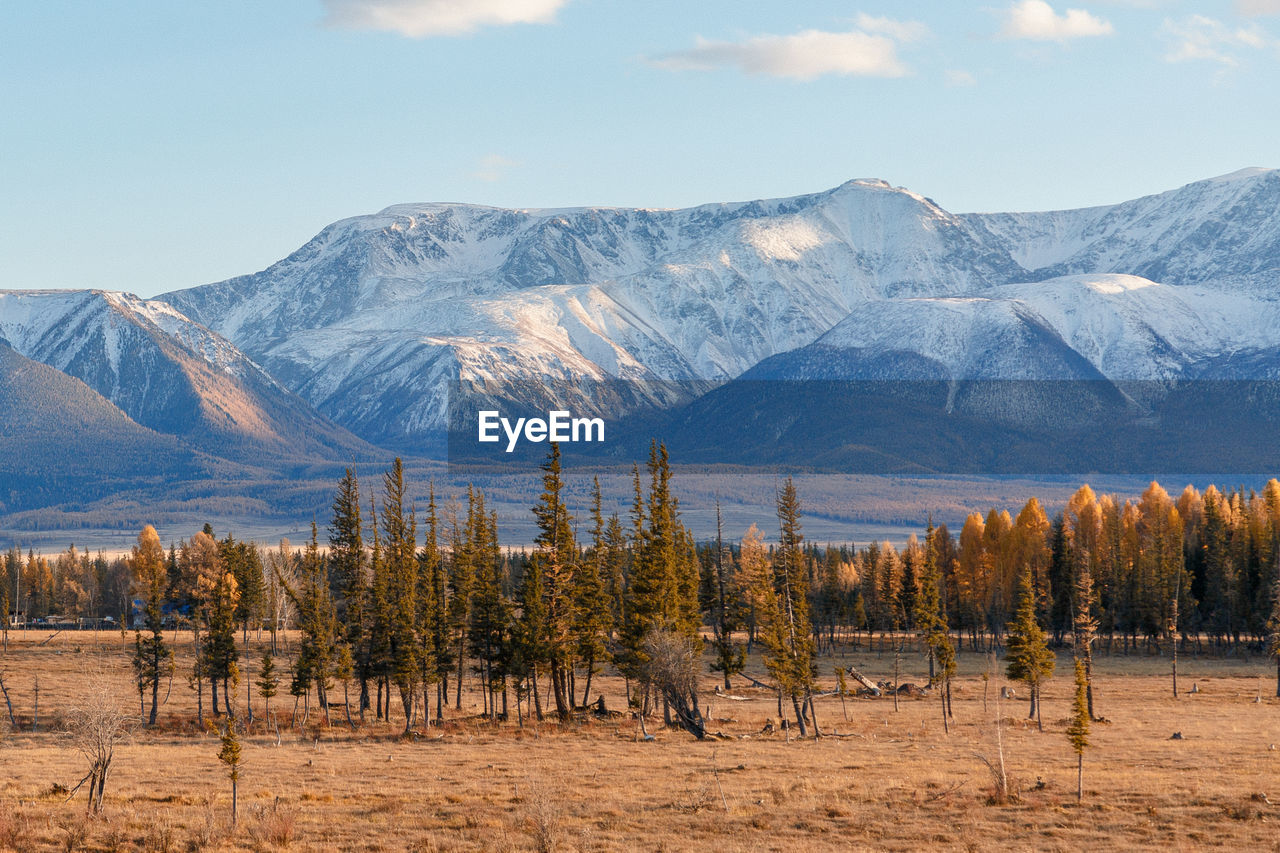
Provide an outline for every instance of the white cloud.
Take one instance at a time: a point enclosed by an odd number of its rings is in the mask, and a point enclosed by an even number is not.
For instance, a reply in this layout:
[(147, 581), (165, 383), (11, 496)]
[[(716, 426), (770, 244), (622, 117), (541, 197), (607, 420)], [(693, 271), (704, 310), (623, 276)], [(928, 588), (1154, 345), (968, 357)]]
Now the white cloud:
[(413, 38), (456, 35), (472, 32), (484, 26), (550, 22), (556, 13), (569, 0), (323, 0), (327, 13), (325, 24), (339, 28), (395, 32)]
[(967, 87), (976, 85), (976, 79), (973, 74), (967, 71), (958, 69), (951, 69), (944, 72), (944, 78), (947, 86), (952, 87)]
[(471, 173), (471, 177), (485, 182), (492, 183), (501, 180), (509, 169), (519, 165), (519, 162), (498, 154), (490, 153), (479, 159), (475, 170)]
[(1166, 61), (1175, 62), (1200, 60), (1214, 62), (1227, 66), (1238, 65), (1241, 51), (1247, 49), (1256, 50), (1277, 44), (1276, 40), (1256, 25), (1247, 27), (1230, 27), (1217, 20), (1199, 15), (1194, 15), (1182, 21), (1164, 21), (1163, 32), (1171, 43), (1165, 57)]
[(863, 32), (887, 36), (900, 42), (911, 42), (921, 40), (928, 37), (931, 33), (927, 25), (917, 21), (902, 21), (886, 17), (878, 17), (860, 13), (856, 20), (857, 28)]
[(1154, 9), (1177, 2), (1177, 0), (1097, 0), (1108, 5), (1118, 5), (1132, 8), (1143, 9)]
[(747, 73), (806, 80), (811, 80), (827, 74), (887, 77), (902, 77), (908, 72), (897, 56), (897, 43), (891, 37), (854, 30), (847, 32), (806, 31), (790, 36), (763, 35), (740, 42), (711, 41), (698, 37), (694, 48), (660, 55), (650, 61), (664, 69), (705, 71), (734, 66)]
[(1023, 0), (1009, 7), (1004, 14), (1005, 22), (1000, 34), (1007, 38), (1046, 41), (1063, 41), (1074, 38), (1110, 35), (1114, 32), (1112, 24), (1082, 9), (1068, 9), (1060, 16), (1045, 0)]
[(1257, 16), (1280, 15), (1280, 0), (1236, 0), (1236, 11), (1240, 14), (1246, 16)]

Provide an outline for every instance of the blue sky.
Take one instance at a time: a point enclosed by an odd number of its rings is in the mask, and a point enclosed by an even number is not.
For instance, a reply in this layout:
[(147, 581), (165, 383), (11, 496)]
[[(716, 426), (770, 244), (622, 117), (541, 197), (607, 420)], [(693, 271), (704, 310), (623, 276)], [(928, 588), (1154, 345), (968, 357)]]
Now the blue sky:
[(1041, 209), (1113, 202), (1252, 165), (1280, 167), (1280, 0), (1018, 0), (1014, 2), (754, 2), (750, 0), (254, 0), (4, 0), (0, 19), (0, 287), (100, 287), (149, 295), (259, 270), (292, 251), (333, 220), (403, 202), (462, 201), (521, 207), (591, 204), (664, 207), (815, 192), (856, 177), (881, 177), (929, 196), (951, 211)]

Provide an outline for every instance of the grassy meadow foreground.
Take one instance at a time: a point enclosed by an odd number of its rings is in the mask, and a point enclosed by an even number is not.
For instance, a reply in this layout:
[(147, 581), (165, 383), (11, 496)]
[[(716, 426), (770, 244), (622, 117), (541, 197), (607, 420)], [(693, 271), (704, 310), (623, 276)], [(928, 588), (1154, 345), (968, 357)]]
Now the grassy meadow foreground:
[[(448, 709), (445, 724), (402, 739), (403, 718), (350, 730), (339, 707), (329, 728), (313, 704), (306, 729), (290, 728), (291, 697), (273, 701), (281, 736), (262, 726), (262, 702), (254, 698), (258, 723), (244, 739), (239, 827), (230, 826), (230, 786), (215, 734), (197, 731), (193, 695), (179, 675), (154, 731), (137, 725), (116, 752), (101, 818), (86, 819), (84, 791), (68, 802), (66, 793), (85, 773), (85, 762), (64, 733), (64, 715), (95, 679), (110, 679), (121, 698), (131, 694), (131, 638), (112, 633), (14, 632), (1, 665), (20, 731), (11, 731), (7, 711), (0, 709), (0, 850), (590, 850), (640, 848), (681, 850), (992, 849), (1021, 850), (1276, 849), (1280, 799), (1280, 700), (1274, 699), (1274, 666), (1268, 659), (1180, 659), (1180, 699), (1171, 695), (1168, 657), (1098, 655), (1094, 667), (1098, 722), (1085, 755), (1084, 803), (1075, 803), (1075, 758), (1064, 735), (1072, 690), (1069, 656), (1059, 655), (1057, 674), (1044, 688), (1044, 733), (1038, 732), (1022, 699), (998, 704), (1005, 758), (1016, 796), (1008, 805), (992, 804), (992, 776), (978, 754), (998, 762), (995, 720), (1002, 672), (985, 682), (986, 656), (963, 652), (954, 691), (955, 724), (944, 734), (937, 695), (911, 698), (841, 698), (833, 693), (815, 700), (824, 738), (802, 740), (764, 729), (776, 712), (775, 696), (736, 677), (730, 696), (716, 694), (717, 677), (702, 679), (710, 731), (724, 735), (700, 741), (651, 717), (645, 742), (632, 715), (587, 716), (567, 727), (548, 721), (492, 725), (480, 716), (481, 696), (469, 677), (461, 711)], [(894, 657), (863, 648), (818, 659), (821, 691), (835, 690), (834, 666), (852, 664), (873, 680), (892, 680)], [(902, 681), (926, 682), (924, 658), (910, 650), (902, 658)], [(599, 682), (609, 709), (623, 708), (623, 681), (609, 673)], [(191, 655), (189, 633), (179, 637), (178, 658)], [(745, 671), (762, 678), (765, 668), (753, 655)], [(40, 713), (32, 729), (37, 678)]]

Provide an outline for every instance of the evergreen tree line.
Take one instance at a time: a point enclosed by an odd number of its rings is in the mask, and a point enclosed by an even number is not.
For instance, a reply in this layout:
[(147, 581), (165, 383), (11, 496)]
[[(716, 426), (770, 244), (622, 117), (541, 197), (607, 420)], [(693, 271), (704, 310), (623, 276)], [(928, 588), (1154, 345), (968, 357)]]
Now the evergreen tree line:
[[(778, 489), (776, 543), (753, 525), (741, 540), (697, 543), (681, 519), (665, 448), (655, 443), (643, 471), (635, 467), (630, 511), (605, 517), (598, 480), (582, 518), (566, 506), (558, 447), (543, 465), (542, 489), (533, 510), (539, 531), (531, 551), (502, 551), (496, 519), (481, 491), (469, 489), (464, 502), (439, 506), (432, 488), (424, 508), (408, 503), (402, 465), (397, 459), (373, 490), (362, 491), (353, 469), (338, 484), (323, 550), (316, 524), (304, 548), (264, 549), (204, 530), (165, 553), (153, 528), (144, 529), (130, 557), (110, 562), (71, 550), (53, 560), (11, 552), (5, 559), (10, 592), (19, 576), (25, 603), (70, 597), (66, 613), (111, 611), (130, 595), (140, 601), (134, 659), (140, 705), (154, 724), (162, 684), (176, 675), (164, 628), (184, 623), (193, 633), (197, 656), (186, 678), (196, 693), (198, 716), (233, 712), (250, 628), (273, 636), (254, 684), (268, 704), (282, 685), (306, 721), (313, 700), (326, 718), (339, 706), (347, 722), (400, 717), (406, 727), (442, 719), (446, 705), (461, 709), (464, 680), (470, 675), (482, 686), (483, 713), (493, 719), (568, 717), (593, 702), (592, 681), (607, 664), (626, 678), (628, 699), (643, 712), (660, 706), (669, 721), (703, 732), (695, 680), (706, 641), (726, 687), (758, 646), (778, 693), (779, 715), (816, 727), (811, 700), (818, 656), (843, 642), (898, 649), (911, 637), (929, 657), (930, 680), (942, 686), (945, 722), (957, 641), (975, 650), (1005, 649), (1011, 677), (1028, 682), (1034, 715), (1039, 680), (1053, 671), (1044, 643), (1071, 644), (1089, 677), (1092, 649), (1158, 652), (1180, 637), (1184, 648), (1228, 654), (1280, 650), (1277, 561), (1280, 557), (1280, 482), (1270, 480), (1261, 492), (1186, 489), (1175, 501), (1155, 482), (1136, 500), (1122, 500), (1081, 487), (1053, 519), (1033, 497), (1014, 518), (1006, 511), (970, 514), (957, 537), (940, 524), (899, 548), (887, 543), (821, 547), (803, 542), (798, 498), (790, 479)], [(301, 629), (281, 684), (273, 658), (282, 627)]]

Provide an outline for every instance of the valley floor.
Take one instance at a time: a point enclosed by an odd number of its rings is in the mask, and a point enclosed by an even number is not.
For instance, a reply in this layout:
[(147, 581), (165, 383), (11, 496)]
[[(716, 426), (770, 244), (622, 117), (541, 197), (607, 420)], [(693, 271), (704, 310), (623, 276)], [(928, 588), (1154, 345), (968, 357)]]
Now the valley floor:
[[(1044, 733), (1027, 720), (1024, 700), (995, 702), (1003, 676), (983, 681), (986, 655), (963, 653), (950, 734), (944, 733), (937, 697), (890, 699), (822, 697), (815, 704), (826, 737), (801, 741), (762, 731), (777, 709), (772, 695), (738, 678), (730, 695), (718, 695), (711, 675), (703, 681), (712, 730), (726, 737), (699, 741), (652, 718), (647, 742), (630, 716), (494, 726), (478, 718), (480, 694), (464, 692), (462, 709), (410, 741), (397, 736), (404, 719), (350, 731), (340, 710), (329, 729), (313, 708), (306, 731), (288, 728), (292, 702), (282, 695), (272, 705), (282, 721), (279, 737), (259, 724), (245, 740), (239, 827), (230, 828), (230, 782), (218, 758), (219, 739), (194, 727), (194, 698), (179, 674), (156, 731), (139, 728), (117, 749), (101, 818), (85, 819), (83, 791), (66, 802), (86, 763), (63, 733), (63, 717), (89, 682), (104, 678), (117, 685), (122, 705), (136, 709), (127, 657), (132, 639), (115, 634), (14, 634), (0, 663), (19, 727), (0, 738), (0, 850), (294, 850), (335, 851), (452, 850), (895, 850), (942, 849), (989, 850), (1278, 849), (1275, 826), (1280, 816), (1280, 712), (1271, 660), (1181, 659), (1179, 699), (1171, 695), (1168, 658), (1100, 655), (1096, 663), (1097, 710), (1108, 722), (1095, 723), (1085, 761), (1084, 800), (1075, 803), (1075, 759), (1064, 733), (1071, 689), (1069, 658), (1059, 656), (1057, 677), (1045, 688)], [(834, 689), (833, 667), (852, 664), (874, 680), (891, 679), (894, 660), (863, 648), (820, 660), (823, 689)], [(1018, 797), (1007, 805), (991, 804), (992, 777), (979, 755), (998, 763), (997, 713), (1004, 757)], [(623, 708), (623, 681), (611, 675), (597, 680), (611, 709)], [(903, 656), (903, 681), (925, 681), (923, 658), (911, 652)], [(36, 677), (40, 682), (38, 731), (32, 732)], [(764, 666), (753, 656), (746, 671), (762, 678)]]

